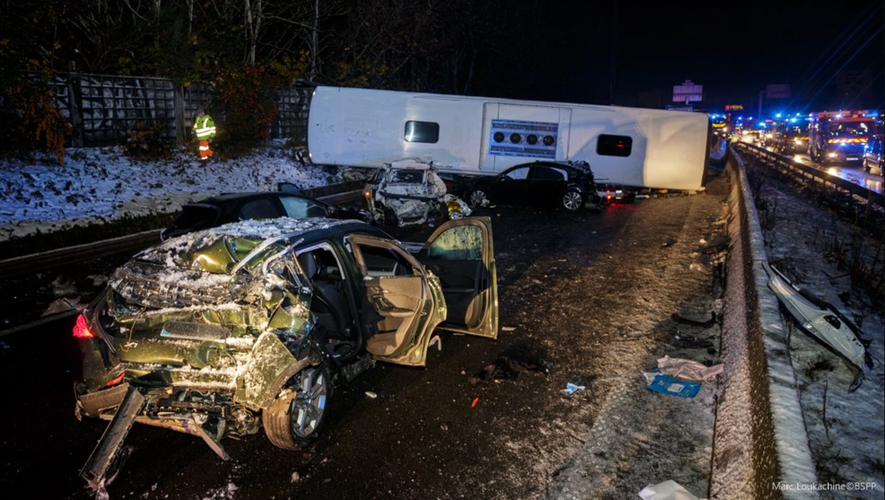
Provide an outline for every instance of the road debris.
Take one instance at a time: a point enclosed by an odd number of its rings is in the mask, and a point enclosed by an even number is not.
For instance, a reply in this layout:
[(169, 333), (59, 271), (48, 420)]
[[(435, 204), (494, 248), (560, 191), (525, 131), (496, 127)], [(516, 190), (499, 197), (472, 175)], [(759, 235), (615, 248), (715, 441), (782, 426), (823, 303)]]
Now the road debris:
[(564, 390), (566, 394), (571, 395), (575, 393), (575, 392), (582, 391), (586, 389), (586, 386), (582, 385), (577, 385), (573, 383), (569, 382)]
[(674, 481), (670, 480), (653, 485), (649, 485), (644, 488), (638, 494), (642, 500), (699, 500), (699, 498), (689, 492), (683, 487)]
[(697, 395), (701, 387), (701, 383), (678, 379), (662, 373), (657, 373), (647, 387), (653, 391), (665, 394), (677, 396), (685, 398), (691, 398)]
[(487, 365), (476, 374), (468, 378), (471, 385), (488, 382), (492, 380), (507, 379), (516, 379), (521, 372), (530, 371), (547, 374), (547, 367), (542, 359), (528, 361), (524, 360), (517, 360), (505, 355), (500, 355), (495, 362)]
[(438, 346), (437, 347), (438, 351), (442, 351), (442, 343), (441, 339), (439, 335), (436, 335), (431, 338), (428, 347), (432, 347), (434, 345)]
[(716, 324), (717, 317), (715, 311), (711, 311), (711, 318), (706, 321), (699, 321), (686, 318), (682, 316), (677, 313), (671, 314), (671, 319), (679, 323), (693, 326), (697, 326), (705, 328), (709, 328)]
[(724, 371), (724, 364), (719, 364), (708, 367), (702, 363), (692, 360), (677, 358), (671, 358), (667, 355), (657, 360), (658, 366), (658, 372), (680, 379), (701, 382), (708, 381), (713, 379)]

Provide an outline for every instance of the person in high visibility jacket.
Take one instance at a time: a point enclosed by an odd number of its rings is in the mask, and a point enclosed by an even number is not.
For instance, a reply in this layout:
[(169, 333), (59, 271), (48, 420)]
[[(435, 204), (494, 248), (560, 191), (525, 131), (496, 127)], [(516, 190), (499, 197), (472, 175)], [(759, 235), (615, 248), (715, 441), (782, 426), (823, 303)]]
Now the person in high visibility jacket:
[(194, 131), (199, 143), (199, 150), (201, 162), (207, 160), (214, 154), (210, 148), (210, 144), (216, 133), (216, 127), (213, 119), (201, 109), (196, 118), (194, 126)]

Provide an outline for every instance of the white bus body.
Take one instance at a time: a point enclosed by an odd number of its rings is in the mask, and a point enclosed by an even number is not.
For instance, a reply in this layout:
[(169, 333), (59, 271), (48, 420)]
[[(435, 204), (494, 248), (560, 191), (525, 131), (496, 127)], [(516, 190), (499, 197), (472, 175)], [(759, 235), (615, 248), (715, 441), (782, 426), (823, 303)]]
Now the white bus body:
[(378, 167), (402, 158), (418, 158), (432, 162), (440, 171), (476, 175), (492, 175), (512, 166), (539, 160), (562, 161), (588, 161), (599, 182), (635, 187), (692, 190), (702, 189), (708, 154), (708, 115), (700, 113), (608, 106), (518, 100), (320, 86), (315, 89), (310, 102), (307, 132), (307, 147), (310, 160), (315, 164), (366, 167)]

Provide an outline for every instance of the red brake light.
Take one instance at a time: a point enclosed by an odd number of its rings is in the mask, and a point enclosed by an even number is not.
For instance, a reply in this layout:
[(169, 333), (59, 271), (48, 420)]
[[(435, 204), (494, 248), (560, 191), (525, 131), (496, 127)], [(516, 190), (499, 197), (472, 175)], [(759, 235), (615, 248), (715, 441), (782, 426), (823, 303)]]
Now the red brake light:
[(75, 325), (73, 329), (73, 336), (76, 338), (91, 338), (95, 336), (89, 329), (82, 313), (77, 318)]
[(106, 383), (106, 387), (107, 385), (109, 387), (117, 384), (121, 381), (122, 381), (126, 373), (125, 371), (121, 372), (118, 376), (111, 380)]

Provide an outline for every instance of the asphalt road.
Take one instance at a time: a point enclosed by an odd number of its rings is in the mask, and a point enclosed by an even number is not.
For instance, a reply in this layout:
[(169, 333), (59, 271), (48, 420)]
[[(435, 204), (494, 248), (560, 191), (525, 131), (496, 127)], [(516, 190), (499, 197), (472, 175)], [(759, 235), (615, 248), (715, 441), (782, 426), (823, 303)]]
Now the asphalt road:
[[(337, 498), (342, 499), (506, 498), (569, 497), (562, 478), (576, 474), (574, 463), (595, 464), (601, 485), (587, 479), (571, 491), (595, 491), (591, 498), (629, 498), (647, 484), (674, 478), (704, 497), (713, 426), (712, 385), (693, 401), (651, 393), (645, 388), (640, 372), (650, 370), (660, 355), (692, 357), (710, 364), (717, 358), (717, 328), (702, 330), (673, 323), (672, 312), (705, 320), (715, 306), (714, 261), (698, 250), (720, 232), (727, 181), (721, 171), (711, 170), (711, 187), (705, 194), (638, 200), (635, 204), (573, 214), (529, 208), (497, 207), (481, 212), (493, 218), (500, 296), (502, 330), (497, 341), (443, 334), (442, 349), (430, 351), (426, 368), (418, 369), (379, 364), (354, 381), (351, 388), (333, 394), (329, 421), (317, 443), (303, 453), (274, 448), (261, 433), (243, 440), (223, 442), (232, 460), (224, 463), (198, 438), (137, 425), (126, 440), (132, 454), (108, 490), (110, 498), (203, 499)], [(5, 410), (0, 417), (0, 483), (9, 498), (74, 499), (89, 498), (78, 473), (107, 424), (100, 421), (76, 421), (72, 385), (79, 376), (72, 319), (4, 337), (0, 346), (0, 373), (4, 382)], [(540, 365), (543, 371), (500, 371), (501, 378), (473, 385), (468, 379), (504, 356), (522, 367)], [(570, 380), (588, 388), (569, 397), (562, 390)], [(397, 234), (403, 241), (419, 241), (426, 231)]]

